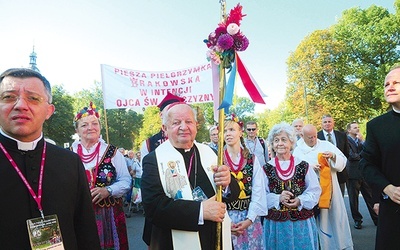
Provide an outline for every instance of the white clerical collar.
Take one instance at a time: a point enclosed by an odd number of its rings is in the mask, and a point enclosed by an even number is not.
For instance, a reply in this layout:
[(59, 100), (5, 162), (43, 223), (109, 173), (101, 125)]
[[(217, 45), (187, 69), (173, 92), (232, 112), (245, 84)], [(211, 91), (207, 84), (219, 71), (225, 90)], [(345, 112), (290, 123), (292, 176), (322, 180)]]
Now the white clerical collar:
[(393, 111), (397, 113), (400, 113), (400, 110), (397, 110), (393, 105), (392, 107)]
[(31, 142), (23, 142), (9, 136), (10, 135), (5, 134), (3, 130), (1, 129), (0, 128), (0, 133), (4, 136), (17, 142), (18, 149), (24, 151), (34, 150), (38, 142), (39, 141), (40, 141), (43, 136), (42, 132), (40, 136), (38, 139), (37, 139)]

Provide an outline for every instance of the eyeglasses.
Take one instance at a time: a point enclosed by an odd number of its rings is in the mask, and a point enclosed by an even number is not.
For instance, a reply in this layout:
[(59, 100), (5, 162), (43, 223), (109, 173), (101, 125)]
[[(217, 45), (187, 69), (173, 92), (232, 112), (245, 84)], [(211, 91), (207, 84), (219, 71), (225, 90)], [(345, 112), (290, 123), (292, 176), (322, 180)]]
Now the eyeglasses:
[(247, 131), (254, 131), (258, 128), (247, 128)]
[(218, 134), (211, 134), (211, 136), (218, 136)]
[(0, 101), (1, 103), (10, 104), (14, 104), (16, 103), (22, 98), (27, 102), (30, 104), (34, 105), (38, 105), (44, 102), (44, 98), (38, 95), (34, 94), (30, 94), (23, 97), (22, 96), (11, 93), (2, 93), (0, 96)]

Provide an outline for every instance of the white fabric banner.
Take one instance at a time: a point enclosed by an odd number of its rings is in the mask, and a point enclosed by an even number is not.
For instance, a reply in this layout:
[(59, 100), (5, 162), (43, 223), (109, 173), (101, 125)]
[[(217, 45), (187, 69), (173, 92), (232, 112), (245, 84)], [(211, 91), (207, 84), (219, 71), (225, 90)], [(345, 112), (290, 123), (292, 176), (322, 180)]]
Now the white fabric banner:
[(153, 106), (157, 106), (163, 99), (166, 95), (168, 91), (175, 95), (183, 97), (188, 104), (196, 103), (213, 102), (214, 99), (213, 94), (211, 70), (211, 63), (179, 70), (167, 71), (141, 71), (111, 66), (103, 64), (101, 65), (102, 81), (102, 85), (104, 104), (105, 109), (129, 108), (137, 112), (142, 113), (146, 107)]

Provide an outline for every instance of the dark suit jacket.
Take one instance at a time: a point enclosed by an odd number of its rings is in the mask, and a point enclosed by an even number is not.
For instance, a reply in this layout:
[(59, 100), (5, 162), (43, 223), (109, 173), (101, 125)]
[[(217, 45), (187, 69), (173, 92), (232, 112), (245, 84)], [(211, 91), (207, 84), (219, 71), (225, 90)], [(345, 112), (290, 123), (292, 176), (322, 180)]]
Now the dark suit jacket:
[(392, 184), (395, 186), (400, 186), (400, 159), (399, 155), (400, 137), (399, 129), (400, 121), (400, 114), (393, 111), (387, 113), (375, 118), (367, 123), (367, 135), (363, 150), (361, 154), (362, 158), (360, 163), (360, 167), (367, 182), (373, 184), (381, 193), (387, 185)]
[(350, 180), (351, 179), (362, 179), (362, 175), (360, 170), (359, 167), (359, 162), (361, 158), (360, 154), (362, 150), (363, 147), (361, 143), (356, 143), (352, 138), (348, 136), (349, 151), (349, 155), (346, 167), (348, 171)]
[[(164, 250), (173, 249), (171, 234), (171, 229), (175, 229), (189, 231), (199, 231), (202, 249), (215, 249), (216, 223), (209, 221), (205, 221), (204, 225), (198, 225), (198, 221), (200, 212), (200, 202), (196, 201), (182, 200), (175, 200), (166, 196), (163, 189), (159, 175), (155, 150), (143, 158), (143, 171), (141, 187), (143, 205), (146, 213), (146, 217), (152, 222), (152, 228), (150, 246), (151, 249), (162, 249)], [(199, 166), (197, 176), (197, 183), (203, 190), (207, 197), (212, 197), (215, 193), (202, 167)], [(239, 187), (233, 176), (230, 187), (232, 193), (227, 202), (236, 199), (239, 194)], [(197, 150), (197, 158), (199, 154)], [(199, 157), (197, 163), (200, 162)], [(211, 157), (217, 157), (214, 155)]]
[[(345, 133), (335, 130), (333, 130), (335, 135), (336, 141), (336, 146), (348, 159), (349, 155), (349, 148), (347, 136)], [(349, 178), (348, 171), (347, 173), (347, 168), (343, 168), (342, 172), (337, 172), (338, 182), (341, 183), (345, 183)], [(317, 133), (317, 135), (318, 139), (322, 140), (326, 140), (324, 136), (324, 134), (322, 130)]]
[(376, 249), (398, 249), (398, 238), (400, 231), (400, 219), (399, 215), (400, 205), (393, 202), (390, 198), (386, 199), (382, 199), (382, 192), (385, 187), (390, 184), (396, 186), (400, 186), (400, 159), (399, 155), (400, 139), (400, 114), (393, 111), (390, 111), (373, 119), (367, 123), (367, 135), (363, 150), (361, 153), (362, 158), (360, 162), (360, 168), (366, 181), (371, 184), (374, 189), (374, 197), (378, 196), (380, 199), (380, 209), (377, 233)]
[[(78, 155), (68, 150), (46, 143), (47, 148), (44, 168), (42, 202), (44, 216), (57, 214), (65, 249), (100, 249), (100, 245), (97, 230), (87, 179), (83, 165)], [(0, 249), (31, 249), (26, 222), (27, 219), (41, 217), (37, 205), (27, 188), (3, 152), (0, 149), (0, 169), (2, 197), (0, 208), (0, 214), (4, 216), (0, 220)], [(17, 150), (17, 143), (13, 140), (0, 135), (0, 141), (3, 145), (27, 180), (36, 194), (38, 190), (38, 183), (44, 140), (40, 140), (34, 150), (26, 151)]]

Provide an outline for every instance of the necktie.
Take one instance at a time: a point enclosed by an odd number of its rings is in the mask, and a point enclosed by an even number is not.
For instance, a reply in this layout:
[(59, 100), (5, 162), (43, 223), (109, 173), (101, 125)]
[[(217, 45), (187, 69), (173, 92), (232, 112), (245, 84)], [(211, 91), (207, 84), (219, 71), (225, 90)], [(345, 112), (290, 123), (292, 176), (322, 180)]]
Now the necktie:
[(334, 142), (333, 141), (330, 133), (327, 134), (327, 139), (330, 143), (334, 144)]

